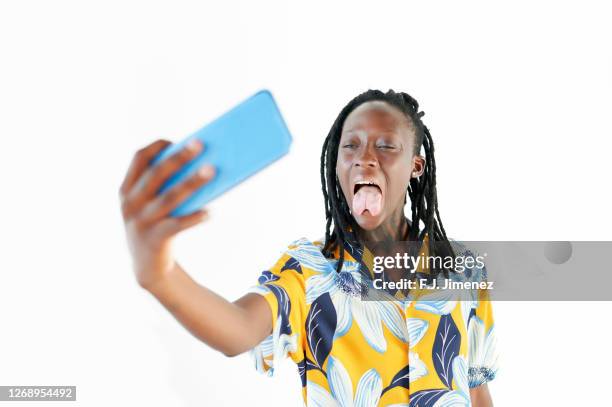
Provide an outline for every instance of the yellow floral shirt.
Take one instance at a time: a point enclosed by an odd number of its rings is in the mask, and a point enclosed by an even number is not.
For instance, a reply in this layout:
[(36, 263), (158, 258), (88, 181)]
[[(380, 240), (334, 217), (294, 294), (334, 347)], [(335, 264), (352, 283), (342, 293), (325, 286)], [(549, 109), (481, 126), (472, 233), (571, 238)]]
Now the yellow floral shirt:
[[(303, 238), (291, 243), (273, 267), (262, 272), (258, 281), (249, 291), (262, 295), (270, 305), (273, 321), (273, 333), (251, 350), (257, 370), (271, 376), (278, 361), (288, 355), (297, 365), (301, 378), (304, 403), (308, 406), (349, 406), (362, 407), (385, 406), (470, 406), (469, 389), (494, 379), (498, 368), (491, 302), (484, 291), (468, 300), (429, 300), (406, 298), (397, 293), (390, 299), (381, 297), (381, 301), (362, 301), (359, 289), (363, 282), (371, 285), (373, 275), (366, 265), (368, 252), (346, 245), (344, 266), (339, 274), (335, 269), (338, 257), (338, 249), (331, 260), (322, 255), (323, 239), (312, 242)], [(471, 275), (479, 274), (486, 279), (485, 267), (469, 270)], [(454, 248), (458, 243), (451, 239)]]

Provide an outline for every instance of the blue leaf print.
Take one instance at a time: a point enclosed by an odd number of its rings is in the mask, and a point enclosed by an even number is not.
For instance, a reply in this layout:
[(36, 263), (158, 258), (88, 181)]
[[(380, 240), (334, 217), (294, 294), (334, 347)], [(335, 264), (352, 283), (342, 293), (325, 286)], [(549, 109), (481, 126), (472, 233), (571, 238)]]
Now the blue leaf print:
[(450, 390), (444, 389), (430, 389), (426, 390), (423, 390), (416, 392), (412, 395), (409, 403), (409, 407), (431, 407), (445, 394)]
[(455, 323), (450, 314), (441, 316), (433, 346), (433, 350), (432, 354), (434, 367), (442, 382), (450, 389), (453, 377), (452, 366), (453, 359), (459, 354), (460, 344), (460, 333)]
[(302, 271), (300, 263), (294, 258), (290, 257), (282, 268), (281, 271), (282, 272), (286, 270), (294, 270), (301, 274), (302, 274)]
[(312, 370), (316, 370), (320, 371), (323, 375), (327, 377), (327, 373), (308, 358), (306, 358), (306, 371)]
[(308, 346), (315, 360), (313, 361), (321, 370), (324, 363), (331, 351), (333, 339), (337, 324), (337, 314), (329, 293), (324, 293), (313, 301), (306, 319), (306, 330)]
[(307, 383), (306, 382), (306, 359), (308, 358), (304, 358), (303, 360), (298, 363), (298, 368), (299, 374), (301, 379), (302, 387), (305, 387)]
[(281, 322), (280, 335), (286, 334), (287, 335), (291, 335), (292, 331), (289, 320), (289, 317), (291, 309), (291, 303), (288, 295), (285, 289), (281, 287), (272, 284), (265, 285), (272, 291), (275, 296), (277, 300), (278, 306), (277, 317), (281, 317)]
[(388, 280), (388, 278), (387, 273), (383, 272), (382, 275), (382, 283), (384, 288), (390, 295), (395, 296), (399, 289), (395, 288), (390, 288), (387, 285), (385, 289), (385, 283), (386, 283), (394, 280)]
[(272, 273), (268, 270), (264, 270), (258, 279), (259, 284), (264, 284), (275, 281), (279, 280), (279, 276), (276, 275)]
[(302, 383), (302, 387), (306, 386), (307, 382), (307, 371), (311, 370), (315, 370), (320, 371), (327, 378), (327, 373), (315, 364), (306, 356), (303, 360), (298, 363), (298, 369)]
[(357, 242), (351, 242), (350, 240), (346, 240), (348, 241), (345, 241), (345, 248), (354, 259), (359, 263), (361, 262), (363, 255), (364, 250), (361, 244)]
[(400, 386), (409, 389), (409, 377), (410, 365), (407, 365), (398, 372), (393, 378), (389, 386), (382, 391), (381, 396), (386, 392), (396, 387)]

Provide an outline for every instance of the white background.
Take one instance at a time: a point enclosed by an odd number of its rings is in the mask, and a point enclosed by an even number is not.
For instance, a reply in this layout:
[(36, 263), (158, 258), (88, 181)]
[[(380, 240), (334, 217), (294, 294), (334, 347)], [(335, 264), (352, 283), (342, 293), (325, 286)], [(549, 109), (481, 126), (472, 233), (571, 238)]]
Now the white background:
[[(611, 64), (609, 11), (603, 2), (415, 2), (261, 1), (167, 2), (3, 1), (0, 6), (0, 98), (1, 176), (0, 385), (77, 385), (78, 402), (65, 405), (233, 406), (300, 405), (301, 399), (298, 371), (288, 359), (271, 379), (258, 375), (248, 354), (229, 359), (195, 339), (151, 296), (139, 288), (133, 279), (119, 211), (117, 190), (133, 151), (159, 137), (179, 140), (261, 88), (271, 89), (295, 138), (290, 155), (210, 205), (211, 221), (179, 236), (176, 254), (195, 279), (231, 300), (238, 298), (295, 238), (319, 238), (325, 229), (319, 179), (320, 145), (340, 110), (353, 97), (369, 88), (409, 92), (419, 101), (436, 146), (439, 204), (444, 226), (451, 237), (468, 240), (611, 240), (610, 153)], [(609, 324), (612, 302), (528, 303), (502, 302), (494, 304), (503, 368), (490, 387), (496, 406), (537, 405), (596, 405), (609, 391)]]

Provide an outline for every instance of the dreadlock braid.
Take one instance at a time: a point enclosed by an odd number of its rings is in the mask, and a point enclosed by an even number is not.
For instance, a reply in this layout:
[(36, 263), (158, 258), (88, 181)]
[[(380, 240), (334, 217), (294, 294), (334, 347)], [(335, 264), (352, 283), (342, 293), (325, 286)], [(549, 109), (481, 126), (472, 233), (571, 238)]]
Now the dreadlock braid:
[[(413, 125), (415, 132), (414, 154), (419, 154), (423, 147), (425, 154), (425, 169), (422, 177), (410, 179), (410, 187), (407, 191), (411, 201), (411, 226), (408, 236), (409, 240), (422, 241), (427, 233), (429, 239), (428, 243), (429, 255), (450, 255), (455, 257), (441, 220), (438, 208), (436, 182), (436, 166), (434, 154), (434, 143), (428, 128), (420, 121), (425, 112), (419, 112), (419, 104), (412, 96), (403, 92), (396, 92), (390, 89), (385, 93), (379, 90), (370, 89), (352, 99), (340, 112), (324, 141), (321, 156), (321, 182), (325, 205), (326, 227), (323, 255), (330, 258), (337, 247), (339, 250), (339, 260), (335, 271), (340, 272), (344, 262), (344, 243), (359, 244), (356, 232), (358, 226), (350, 211), (336, 174), (337, 159), (342, 127), (347, 117), (356, 107), (365, 102), (378, 100), (386, 102), (402, 111)], [(448, 269), (432, 269), (433, 278), (441, 271), (448, 277)], [(420, 232), (420, 222), (424, 223), (424, 228)]]

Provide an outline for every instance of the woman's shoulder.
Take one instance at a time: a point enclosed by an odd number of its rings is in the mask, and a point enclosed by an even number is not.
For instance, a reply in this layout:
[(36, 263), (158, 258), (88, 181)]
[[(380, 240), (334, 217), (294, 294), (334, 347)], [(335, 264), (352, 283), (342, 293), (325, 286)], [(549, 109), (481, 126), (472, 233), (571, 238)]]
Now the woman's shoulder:
[(470, 249), (466, 244), (459, 240), (453, 237), (448, 237), (448, 240), (452, 247), (455, 254), (464, 254), (471, 251), (470, 250)]
[(464, 241), (461, 241), (451, 237), (448, 237), (448, 240), (452, 248), (455, 255), (464, 257), (469, 256), (474, 258), (480, 255), (480, 254), (477, 248)]
[(324, 246), (324, 238), (313, 240), (305, 237), (301, 237), (288, 244), (285, 250), (285, 254), (291, 257), (301, 265), (316, 271), (323, 272), (327, 271), (330, 266), (329, 260), (323, 254), (322, 250)]
[(487, 277), (486, 267), (482, 259), (484, 259), (476, 248), (464, 242), (448, 236), (448, 240), (453, 250), (456, 257), (460, 259), (462, 266), (460, 266), (460, 272), (452, 274), (455, 279), (469, 281), (486, 281)]
[(320, 245), (322, 246), (324, 242), (324, 237), (321, 237), (317, 239), (312, 239), (303, 236), (299, 238), (292, 241), (291, 244), (299, 245), (300, 244), (311, 244)]
[(290, 250), (307, 249), (317, 248), (317, 250), (322, 251), (324, 244), (324, 238), (315, 239), (315, 240), (305, 237), (301, 237), (292, 241), (286, 246), (286, 250)]

